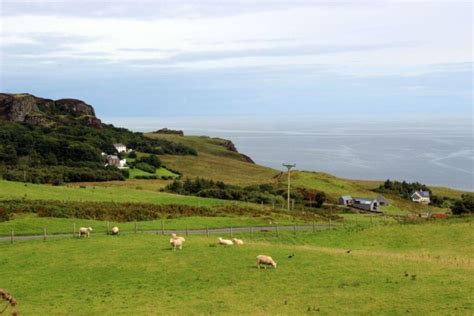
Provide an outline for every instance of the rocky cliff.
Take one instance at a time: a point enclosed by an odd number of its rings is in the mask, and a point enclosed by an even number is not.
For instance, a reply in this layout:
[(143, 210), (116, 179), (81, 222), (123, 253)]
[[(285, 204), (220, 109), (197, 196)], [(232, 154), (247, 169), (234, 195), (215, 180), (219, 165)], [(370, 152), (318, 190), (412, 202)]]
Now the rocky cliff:
[(48, 125), (61, 123), (68, 124), (73, 121), (82, 123), (95, 128), (101, 128), (103, 123), (96, 117), (93, 107), (80, 100), (72, 99), (66, 99), (54, 100), (41, 98), (28, 94), (14, 94), (0, 93), (0, 119), (15, 122), (22, 122), (33, 125)]

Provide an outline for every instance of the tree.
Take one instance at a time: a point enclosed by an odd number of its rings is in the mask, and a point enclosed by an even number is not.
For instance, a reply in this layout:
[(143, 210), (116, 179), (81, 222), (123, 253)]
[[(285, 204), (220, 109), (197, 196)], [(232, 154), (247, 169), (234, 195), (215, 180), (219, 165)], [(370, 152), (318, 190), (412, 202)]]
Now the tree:
[(461, 200), (457, 200), (453, 205), (451, 208), (451, 212), (456, 215), (474, 213), (474, 194), (463, 194), (461, 198)]

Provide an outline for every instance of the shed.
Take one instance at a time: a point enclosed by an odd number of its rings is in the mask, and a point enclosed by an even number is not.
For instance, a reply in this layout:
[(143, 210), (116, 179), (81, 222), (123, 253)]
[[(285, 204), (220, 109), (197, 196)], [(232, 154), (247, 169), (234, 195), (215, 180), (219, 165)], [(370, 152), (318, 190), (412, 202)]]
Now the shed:
[(352, 196), (341, 196), (338, 201), (338, 204), (341, 205), (346, 205), (344, 206), (352, 205), (353, 201), (353, 200)]

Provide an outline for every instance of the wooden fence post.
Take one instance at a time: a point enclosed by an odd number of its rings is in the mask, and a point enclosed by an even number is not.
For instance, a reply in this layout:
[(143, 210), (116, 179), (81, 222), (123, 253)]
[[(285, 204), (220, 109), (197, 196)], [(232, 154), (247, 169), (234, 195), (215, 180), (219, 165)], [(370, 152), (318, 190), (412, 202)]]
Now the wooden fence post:
[(137, 233), (137, 221), (135, 221), (134, 225), (135, 223), (134, 228), (134, 232)]
[(107, 225), (106, 230), (107, 236), (109, 233), (109, 223), (107, 220)]
[(165, 234), (164, 229), (164, 222), (162, 218), (161, 223), (161, 232), (163, 236)]
[(13, 245), (14, 239), (14, 231), (12, 228), (11, 233), (11, 242)]
[(209, 236), (209, 228), (210, 227), (206, 226), (206, 234), (208, 238)]
[(45, 226), (44, 228), (44, 241), (46, 241), (47, 237), (47, 230)]
[(188, 236), (188, 224), (186, 224), (186, 236)]
[(294, 235), (296, 235), (296, 224), (295, 222), (293, 226), (295, 227), (293, 227), (294, 229)]
[(250, 232), (252, 238), (253, 236), (253, 229), (254, 228), (250, 227)]
[(279, 231), (278, 224), (276, 224), (276, 236), (279, 237)]
[(73, 238), (77, 237), (76, 236), (76, 225), (77, 224), (73, 223)]
[(312, 232), (315, 233), (315, 222), (313, 219), (312, 224)]
[(230, 238), (234, 237), (233, 236), (233, 229), (231, 225), (230, 230)]

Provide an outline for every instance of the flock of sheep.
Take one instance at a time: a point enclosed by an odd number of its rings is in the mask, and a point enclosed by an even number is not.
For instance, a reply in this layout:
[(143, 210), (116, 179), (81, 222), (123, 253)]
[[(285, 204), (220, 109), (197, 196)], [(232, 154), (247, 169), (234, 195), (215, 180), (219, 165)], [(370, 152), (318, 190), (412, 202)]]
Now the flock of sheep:
[[(264, 267), (271, 266), (276, 269), (277, 264), (270, 256), (262, 255), (258, 255), (257, 258), (257, 268)], [(178, 236), (175, 233), (171, 234), (170, 243), (173, 251), (181, 250), (185, 241), (186, 241), (184, 237)], [(230, 240), (219, 237), (218, 240), (218, 244), (225, 246), (238, 245), (242, 245), (245, 243), (240, 239), (234, 238)], [(79, 227), (79, 238), (83, 236), (87, 238), (90, 237), (90, 233), (94, 230), (90, 227)], [(115, 226), (111, 230), (111, 235), (119, 235), (119, 228)]]

